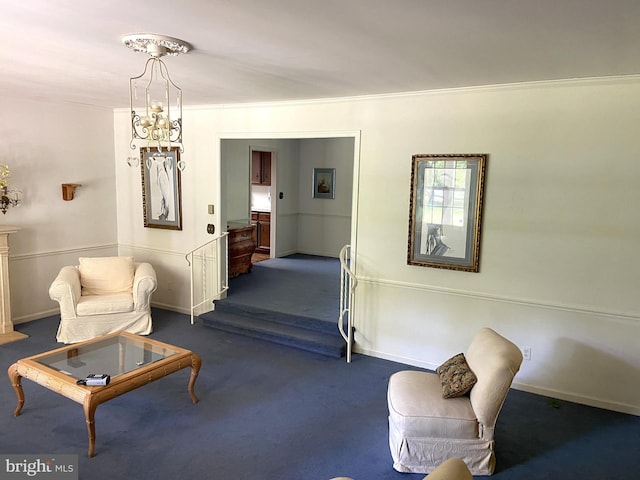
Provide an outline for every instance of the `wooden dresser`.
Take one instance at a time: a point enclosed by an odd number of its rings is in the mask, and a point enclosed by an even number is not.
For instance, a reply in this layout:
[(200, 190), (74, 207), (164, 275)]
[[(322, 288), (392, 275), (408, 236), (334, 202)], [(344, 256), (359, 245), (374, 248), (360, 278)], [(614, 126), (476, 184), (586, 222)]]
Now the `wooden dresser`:
[(230, 229), (228, 230), (229, 274), (230, 278), (236, 277), (242, 273), (247, 273), (251, 271), (252, 266), (251, 257), (255, 250), (256, 246), (253, 239), (255, 226), (249, 224), (248, 226)]

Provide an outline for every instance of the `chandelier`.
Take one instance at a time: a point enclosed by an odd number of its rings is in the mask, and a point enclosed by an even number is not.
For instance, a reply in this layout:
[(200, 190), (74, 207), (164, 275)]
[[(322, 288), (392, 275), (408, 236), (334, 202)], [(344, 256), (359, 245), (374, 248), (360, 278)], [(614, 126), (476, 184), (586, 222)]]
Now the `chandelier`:
[(10, 175), (10, 171), (8, 165), (0, 165), (0, 211), (5, 215), (9, 207), (19, 207), (22, 203), (22, 190), (10, 189), (8, 183), (8, 178)]
[[(137, 140), (144, 142), (148, 152), (154, 147), (159, 152), (168, 151), (177, 146), (182, 154), (184, 150), (182, 139), (182, 91), (170, 78), (168, 70), (161, 58), (166, 55), (174, 56), (182, 53), (186, 53), (192, 48), (189, 44), (181, 40), (165, 36), (148, 34), (125, 35), (122, 40), (125, 45), (137, 52), (146, 53), (150, 56), (141, 75), (129, 79), (131, 127), (131, 150), (137, 150)], [(184, 169), (184, 162), (180, 162), (177, 168)], [(128, 160), (129, 165), (134, 166), (131, 156)]]

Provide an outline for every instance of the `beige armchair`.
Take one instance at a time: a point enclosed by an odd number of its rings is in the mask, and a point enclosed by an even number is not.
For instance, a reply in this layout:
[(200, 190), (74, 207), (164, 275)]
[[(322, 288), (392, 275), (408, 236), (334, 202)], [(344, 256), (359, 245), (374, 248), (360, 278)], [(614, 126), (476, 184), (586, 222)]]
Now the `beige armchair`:
[(389, 426), (389, 439), (394, 469), (401, 472), (428, 473), (445, 460), (456, 457), (463, 459), (473, 475), (491, 475), (495, 469), (494, 432), (497, 418), (512, 382), (521, 365), (522, 357), (520, 349), (508, 340), (489, 328), (483, 328), (476, 334), (464, 356), (469, 367), (477, 379), (468, 394), (452, 398), (443, 398), (443, 386), (439, 374), (420, 371), (400, 371), (390, 377), (388, 388)]
[(79, 258), (79, 266), (64, 266), (49, 288), (49, 297), (59, 303), (61, 319), (56, 337), (58, 342), (75, 343), (122, 330), (135, 334), (146, 335), (152, 332), (152, 324), (150, 303), (151, 295), (157, 288), (157, 281), (155, 271), (149, 263), (135, 263), (132, 257), (97, 257), (93, 258)]

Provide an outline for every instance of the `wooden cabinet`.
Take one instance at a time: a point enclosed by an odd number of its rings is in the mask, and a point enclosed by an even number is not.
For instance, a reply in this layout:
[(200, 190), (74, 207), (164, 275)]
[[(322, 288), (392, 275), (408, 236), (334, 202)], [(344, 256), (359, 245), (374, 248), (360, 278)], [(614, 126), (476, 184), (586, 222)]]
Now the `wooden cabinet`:
[(271, 215), (270, 212), (254, 212), (251, 213), (252, 224), (256, 227), (254, 231), (254, 240), (256, 244), (256, 252), (265, 253), (270, 253), (270, 219)]
[(253, 151), (252, 154), (251, 170), (252, 178), (252, 184), (257, 185), (264, 185), (271, 186), (271, 152), (267, 152)]
[(251, 214), (251, 223), (253, 227), (252, 238), (256, 246), (258, 245), (257, 233), (258, 227), (257, 229), (258, 219), (258, 212), (252, 211)]
[(251, 271), (252, 265), (251, 258), (255, 250), (256, 245), (253, 239), (253, 235), (255, 228), (254, 224), (246, 227), (232, 229), (228, 231), (229, 273), (230, 278), (236, 277), (242, 273), (246, 273)]
[(270, 213), (260, 213), (258, 217), (257, 240), (257, 249), (266, 253), (270, 251)]

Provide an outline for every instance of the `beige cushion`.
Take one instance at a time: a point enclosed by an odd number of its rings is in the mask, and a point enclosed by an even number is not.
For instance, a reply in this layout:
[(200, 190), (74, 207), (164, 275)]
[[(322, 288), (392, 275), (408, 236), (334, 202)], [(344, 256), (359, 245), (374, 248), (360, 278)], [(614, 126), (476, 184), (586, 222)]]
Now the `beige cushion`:
[(473, 480), (472, 476), (467, 466), (463, 460), (459, 458), (450, 458), (442, 463), (423, 480)]
[(436, 372), (439, 376), (442, 386), (443, 398), (452, 398), (461, 396), (467, 393), (477, 382), (477, 378), (465, 360), (464, 354), (460, 353), (450, 358), (437, 368)]
[(389, 380), (388, 397), (390, 420), (402, 433), (406, 437), (424, 437), (466, 439), (478, 439), (478, 424), (469, 399), (467, 396), (449, 399), (443, 399), (441, 392), (441, 385), (438, 375), (432, 373), (419, 371), (401, 371), (392, 375)]
[(76, 308), (78, 316), (86, 316), (95, 315), (112, 314), (128, 312), (132, 312), (134, 309), (133, 295), (130, 293), (115, 293), (117, 294), (99, 295), (84, 295), (79, 298)]
[(133, 285), (134, 270), (133, 257), (96, 257), (90, 258), (80, 257), (79, 262), (80, 279), (82, 290), (82, 295), (104, 295), (127, 292), (131, 293)]

